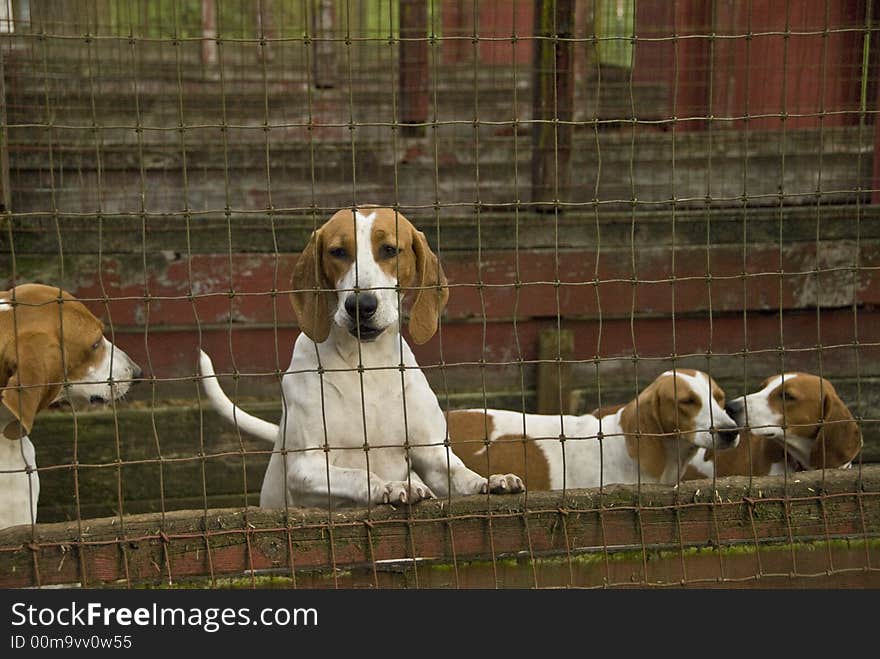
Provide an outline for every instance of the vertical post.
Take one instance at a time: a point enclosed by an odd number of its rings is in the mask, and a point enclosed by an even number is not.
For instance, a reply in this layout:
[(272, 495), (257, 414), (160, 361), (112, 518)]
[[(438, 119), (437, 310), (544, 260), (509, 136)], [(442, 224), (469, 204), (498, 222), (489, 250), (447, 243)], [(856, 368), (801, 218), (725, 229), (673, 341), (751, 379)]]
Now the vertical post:
[[(539, 334), (538, 356), (539, 360), (537, 382), (537, 413), (542, 414), (566, 414), (571, 412), (571, 391), (570, 362), (574, 355), (574, 333), (570, 330), (559, 330), (555, 329), (542, 330)], [(557, 362), (557, 358), (564, 361)]]
[[(860, 76), (868, 76), (865, 91), (865, 99), (863, 103), (860, 99), (859, 107), (867, 109), (870, 105), (870, 99), (874, 98), (874, 107), (880, 107), (880, 84), (877, 79), (880, 68), (880, 38), (874, 33), (863, 39), (863, 49), (868, 48), (868, 54), (863, 53), (863, 69), (867, 64), (867, 71), (862, 71)], [(871, 184), (871, 204), (880, 204), (880, 121), (874, 119), (874, 145)], [(868, 10), (870, 17), (875, 10), (875, 6)]]
[(427, 30), (428, 26), (428, 13), (427, 0), (399, 0), (399, 31), (400, 35), (399, 56), (399, 90), (400, 108), (399, 121), (403, 125), (402, 134), (406, 136), (422, 136), (426, 133), (424, 126), (416, 126), (412, 124), (423, 124), (427, 121), (429, 104), (429, 76)]
[(570, 160), (571, 152), (574, 84), (573, 50), (574, 0), (536, 0), (535, 5), (535, 29), (536, 41), (533, 51), (533, 118), (532, 141), (532, 200), (537, 210), (549, 211), (558, 208), (558, 202), (565, 199), (570, 183)]
[(202, 44), (201, 55), (203, 64), (212, 64), (216, 63), (218, 58), (217, 31), (216, 8), (216, 0), (202, 0), (201, 6), (202, 30)]
[(11, 197), (9, 171), (8, 148), (8, 142), (5, 88), (5, 67), (4, 56), (0, 53), (0, 212), (6, 212), (11, 210)]
[(262, 60), (268, 62), (274, 58), (274, 53), (270, 40), (274, 38), (275, 34), (274, 27), (275, 26), (272, 0), (259, 0), (257, 6), (256, 17), (257, 21), (258, 33), (263, 42), (258, 53), (258, 57)]
[(335, 49), (332, 37), (335, 20), (334, 0), (317, 0), (312, 13), (312, 34), (314, 46), (313, 50), (312, 67), (313, 83), (316, 88), (327, 89), (334, 87), (337, 69)]
[[(874, 129), (874, 140), (873, 159), (871, 183), (871, 204), (880, 204), (880, 121), (875, 120)], [(875, 102), (880, 104), (880, 93), (878, 93)], [(863, 179), (860, 171), (859, 173), (859, 180)], [(880, 90), (880, 84), (877, 89)]]

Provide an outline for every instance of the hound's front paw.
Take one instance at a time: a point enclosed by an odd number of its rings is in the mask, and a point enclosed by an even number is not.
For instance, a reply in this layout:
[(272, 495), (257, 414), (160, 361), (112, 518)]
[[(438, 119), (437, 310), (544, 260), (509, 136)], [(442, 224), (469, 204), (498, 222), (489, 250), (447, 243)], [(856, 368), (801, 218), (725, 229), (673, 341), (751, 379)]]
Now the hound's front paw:
[(496, 474), (490, 476), (483, 486), (481, 491), (482, 493), (503, 494), (510, 494), (522, 492), (526, 489), (521, 478), (513, 474), (508, 474), (502, 475)]
[(394, 505), (398, 504), (415, 503), (424, 499), (436, 498), (432, 491), (424, 484), (415, 482), (397, 481), (389, 481), (385, 485), (381, 493), (381, 499), (375, 503), (390, 504)]

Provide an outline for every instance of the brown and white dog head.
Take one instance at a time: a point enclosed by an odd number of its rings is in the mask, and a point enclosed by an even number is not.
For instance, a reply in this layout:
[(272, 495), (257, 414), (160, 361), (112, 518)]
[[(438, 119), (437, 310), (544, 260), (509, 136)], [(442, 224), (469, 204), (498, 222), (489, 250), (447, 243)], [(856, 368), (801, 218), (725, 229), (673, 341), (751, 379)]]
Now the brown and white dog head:
[(142, 371), (128, 355), (105, 338), (101, 321), (71, 295), (59, 288), (35, 284), (25, 284), (0, 293), (0, 396), (3, 423), (0, 432), (10, 439), (17, 439), (31, 432), (36, 414), (56, 401), (65, 400), (76, 406), (91, 403), (105, 403), (125, 395), (134, 381), (142, 377)]
[(316, 343), (325, 342), (334, 323), (362, 342), (374, 341), (391, 327), (396, 333), (400, 326), (398, 290), (415, 289), (415, 298), (410, 312), (409, 331), (415, 343), (420, 344), (430, 339), (436, 331), (439, 317), (448, 299), (447, 281), (437, 258), (429, 246), (423, 233), (419, 231), (400, 213), (390, 208), (364, 207), (340, 210), (315, 232), (297, 262), (293, 273), (291, 301), (302, 331)]
[(776, 441), (785, 448), (789, 455), (804, 469), (836, 468), (849, 466), (861, 449), (862, 443), (858, 425), (830, 382), (818, 376), (805, 373), (789, 373), (767, 378), (758, 391), (730, 401), (727, 409), (740, 427), (748, 427), (753, 434)]
[(621, 411), (620, 423), (626, 437), (628, 451), (634, 459), (638, 458), (642, 470), (658, 477), (667, 471), (671, 472), (675, 463), (684, 464), (699, 447), (725, 449), (735, 447), (740, 439), (736, 422), (724, 409), (725, 399), (723, 390), (705, 372), (686, 369), (677, 369), (663, 373)]

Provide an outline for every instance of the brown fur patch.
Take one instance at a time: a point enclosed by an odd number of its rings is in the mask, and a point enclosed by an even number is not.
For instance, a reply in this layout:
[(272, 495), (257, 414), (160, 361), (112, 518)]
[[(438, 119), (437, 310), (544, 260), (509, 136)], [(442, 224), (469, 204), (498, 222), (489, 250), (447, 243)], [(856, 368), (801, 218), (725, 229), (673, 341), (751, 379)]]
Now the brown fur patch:
[[(783, 462), (785, 458), (782, 447), (776, 441), (750, 433), (741, 432), (739, 444), (734, 448), (720, 451), (706, 450), (704, 461), (714, 463), (715, 477), (735, 476), (758, 476), (769, 475), (772, 465), (776, 463)], [(702, 479), (706, 477), (689, 464), (684, 475), (684, 480)]]
[[(416, 256), (413, 247), (415, 236), (415, 229), (406, 218), (390, 209), (362, 209), (362, 214), (376, 213), (371, 238), (373, 255), (382, 270), (391, 277), (396, 277), (403, 287), (418, 285), (417, 278)], [(387, 258), (383, 256), (382, 250), (385, 245), (398, 249), (398, 254), (396, 258)]]
[(64, 380), (73, 381), (83, 379), (91, 366), (99, 364), (104, 356), (103, 342), (94, 350), (93, 346), (104, 337), (102, 324), (86, 307), (67, 292), (62, 292), (62, 302), (58, 303), (59, 288), (35, 284), (24, 284), (11, 291), (0, 292), (0, 299), (11, 302), (14, 294), (16, 303), (14, 309), (0, 312), (0, 400), (18, 420), (18, 424), (9, 424), (3, 431), (7, 437), (17, 438), (30, 432), (35, 416), (56, 398)]
[(481, 412), (467, 411), (449, 411), (447, 415), (448, 428), (453, 451), (465, 464), (468, 468), (485, 477), (499, 473), (514, 473), (522, 477), (527, 489), (532, 490), (550, 490), (550, 470), (545, 456), (533, 440), (514, 435), (507, 435), (499, 437), (486, 446), (487, 437), (492, 437), (493, 425), (491, 417)]
[(826, 379), (807, 373), (795, 373), (768, 394), (768, 404), (787, 428), (787, 433), (811, 439), (815, 442), (810, 457), (810, 467), (815, 469), (840, 467), (854, 459), (860, 450), (862, 443), (857, 424), (831, 383)]
[[(628, 454), (639, 466), (640, 471), (655, 478), (661, 477), (666, 467), (666, 442), (680, 436), (684, 438), (696, 428), (694, 420), (701, 403), (689, 385), (677, 377), (669, 376), (660, 376), (640, 393), (638, 397), (625, 406), (621, 415), (621, 424), (625, 437)], [(676, 369), (687, 374), (686, 369)]]

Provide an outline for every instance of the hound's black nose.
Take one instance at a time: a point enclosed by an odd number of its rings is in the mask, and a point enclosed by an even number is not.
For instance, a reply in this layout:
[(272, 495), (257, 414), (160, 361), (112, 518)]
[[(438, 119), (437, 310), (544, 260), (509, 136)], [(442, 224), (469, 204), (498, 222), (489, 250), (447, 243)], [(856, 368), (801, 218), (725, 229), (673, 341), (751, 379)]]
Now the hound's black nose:
[(135, 364), (133, 368), (131, 379), (135, 381), (140, 381), (143, 377), (143, 373), (142, 368)]
[(736, 418), (741, 415), (744, 409), (744, 400), (742, 397), (728, 401), (724, 408), (728, 415), (734, 418)]
[(722, 443), (728, 445), (732, 445), (736, 441), (739, 431), (734, 429), (735, 430), (720, 430), (718, 435)]
[(346, 298), (344, 304), (346, 311), (352, 319), (358, 319), (359, 316), (360, 321), (367, 320), (375, 315), (378, 305), (378, 299), (374, 294), (368, 293), (353, 293)]

